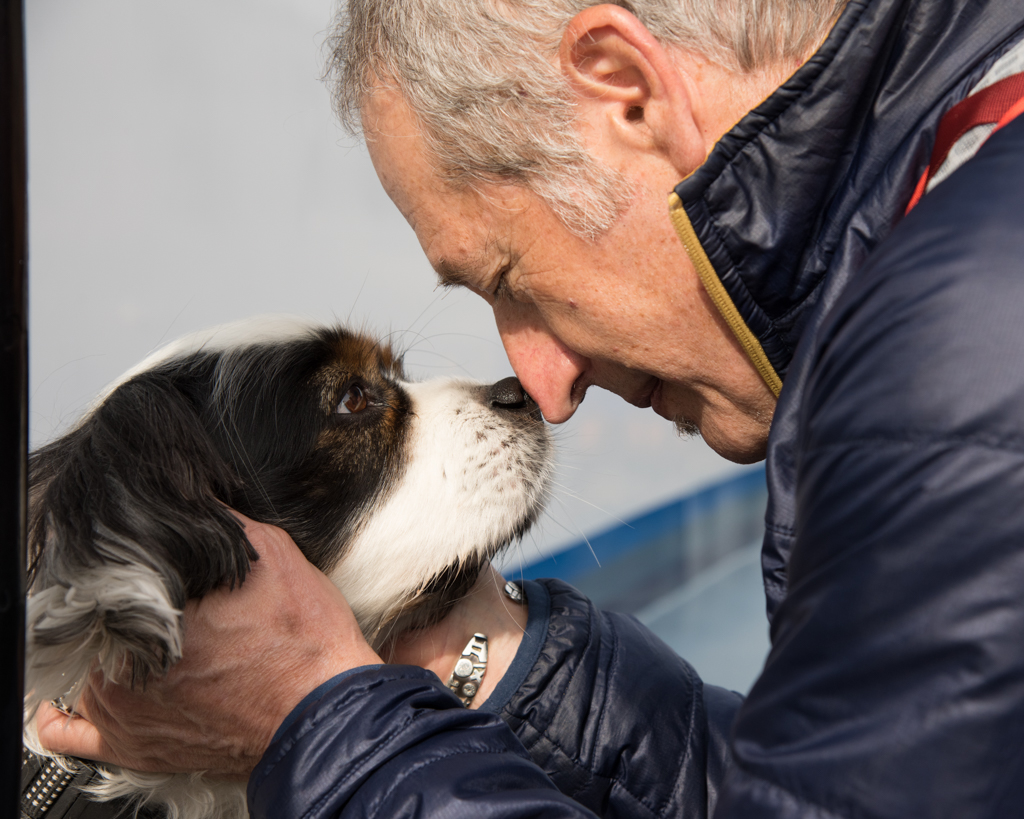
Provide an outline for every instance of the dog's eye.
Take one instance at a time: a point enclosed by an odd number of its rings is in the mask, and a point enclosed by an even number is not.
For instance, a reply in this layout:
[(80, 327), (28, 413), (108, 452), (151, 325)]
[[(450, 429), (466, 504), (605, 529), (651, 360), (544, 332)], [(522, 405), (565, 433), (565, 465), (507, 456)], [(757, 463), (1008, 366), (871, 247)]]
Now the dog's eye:
[(349, 414), (361, 412), (368, 406), (368, 401), (367, 396), (363, 388), (355, 384), (349, 387), (336, 408), (335, 412), (339, 414)]

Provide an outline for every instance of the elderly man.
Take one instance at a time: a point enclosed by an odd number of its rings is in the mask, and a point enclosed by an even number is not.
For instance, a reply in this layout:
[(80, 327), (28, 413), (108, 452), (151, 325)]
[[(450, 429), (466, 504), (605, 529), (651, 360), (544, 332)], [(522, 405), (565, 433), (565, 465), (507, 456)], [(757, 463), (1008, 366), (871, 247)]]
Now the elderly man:
[[(605, 775), (605, 793), (628, 790), (632, 815), (801, 816), (1017, 816), (1024, 801), (1024, 503), (1024, 227), (1024, 10), (1021, 0), (661, 0), (636, 0), (621, 7), (569, 0), (487, 2), (472, 0), (352, 0), (336, 36), (333, 75), (341, 117), (363, 130), (383, 185), (412, 225), (443, 284), (469, 287), (491, 304), (511, 363), (550, 422), (566, 421), (595, 384), (701, 434), (716, 451), (738, 462), (767, 457), (770, 494), (763, 562), (773, 646), (765, 670), (737, 715), (696, 683), (669, 700), (648, 703), (652, 743), (672, 731), (671, 753), (627, 742), (610, 773), (579, 768), (579, 793)], [(79, 753), (247, 775), (254, 815), (585, 816), (552, 787), (499, 722), (458, 708), (414, 669), (379, 666), (332, 592), (273, 530), (250, 529), (265, 559), (245, 587), (194, 606), (184, 667), (143, 695), (99, 687), (84, 700), (88, 718), (43, 726), (47, 742)], [(170, 708), (184, 708), (197, 729), (171, 728)], [(731, 729), (731, 752), (721, 774), (714, 750)], [(203, 725), (218, 725), (220, 748), (202, 734)], [(283, 564), (285, 581), (259, 569)], [(311, 617), (288, 594), (311, 601)]]

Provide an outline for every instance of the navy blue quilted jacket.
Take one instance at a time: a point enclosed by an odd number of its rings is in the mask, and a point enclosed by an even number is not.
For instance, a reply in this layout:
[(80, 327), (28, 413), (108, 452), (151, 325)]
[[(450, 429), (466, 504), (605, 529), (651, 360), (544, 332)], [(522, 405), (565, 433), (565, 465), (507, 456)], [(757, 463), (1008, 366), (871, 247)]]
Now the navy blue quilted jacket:
[(335, 816), (419, 817), (590, 816), (583, 808), (610, 819), (710, 816), (728, 759), (728, 729), (742, 700), (739, 694), (703, 684), (693, 669), (631, 616), (598, 611), (583, 595), (560, 580), (526, 582), (530, 621), (514, 663), (479, 711), (466, 711), (433, 674), (414, 667), (388, 666), (364, 670), (329, 684), (296, 709), (295, 724), (280, 732), (250, 782), (250, 802), (257, 817)]
[[(715, 803), (715, 817), (1018, 817), (1024, 815), (1024, 116), (995, 133), (973, 158), (902, 216), (916, 181), (928, 163), (938, 122), (1024, 34), (1024, 0), (852, 0), (827, 41), (807, 64), (719, 142), (703, 166), (676, 187), (672, 218), (711, 295), (769, 384), (781, 390), (768, 451), (769, 504), (763, 562), (773, 645), (764, 672), (736, 715), (728, 695), (705, 687), (671, 657), (625, 675), (615, 652), (630, 620), (600, 618), (584, 644), (544, 643), (522, 693), (536, 698), (535, 717), (565, 707), (567, 717), (534, 726), (520, 713), (504, 713), (522, 741), (496, 716), (460, 709), (429, 674), (400, 667), (350, 675), (306, 707), (270, 748), (249, 783), (254, 816), (517, 817), (591, 815), (569, 793), (600, 813), (704, 817)], [(635, 731), (637, 684), (656, 695), (645, 701), (646, 731)], [(732, 731), (728, 760), (717, 750)]]

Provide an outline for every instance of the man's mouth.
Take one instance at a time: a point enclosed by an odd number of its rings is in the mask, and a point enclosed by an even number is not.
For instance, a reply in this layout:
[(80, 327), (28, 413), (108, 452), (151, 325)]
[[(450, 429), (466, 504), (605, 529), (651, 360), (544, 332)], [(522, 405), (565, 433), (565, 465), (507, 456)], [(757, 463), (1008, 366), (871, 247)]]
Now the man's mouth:
[(657, 414), (674, 424), (679, 435), (684, 438), (701, 435), (700, 430), (696, 423), (688, 419), (678, 412), (672, 410), (671, 406), (664, 406), (663, 383), (659, 380), (651, 396), (650, 405)]
[(650, 381), (644, 385), (643, 389), (626, 400), (631, 404), (639, 408), (645, 408), (652, 407), (660, 393), (662, 382), (658, 379), (652, 377)]
[(663, 402), (663, 382), (658, 380), (650, 396), (648, 405), (660, 416), (669, 420), (673, 420), (668, 413), (668, 411)]

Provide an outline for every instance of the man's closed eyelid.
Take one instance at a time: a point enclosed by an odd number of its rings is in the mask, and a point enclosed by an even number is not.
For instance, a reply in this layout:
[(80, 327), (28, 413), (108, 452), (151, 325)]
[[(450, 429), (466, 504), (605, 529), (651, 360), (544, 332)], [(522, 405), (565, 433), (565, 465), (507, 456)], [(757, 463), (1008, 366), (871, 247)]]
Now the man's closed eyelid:
[(510, 284), (509, 279), (510, 275), (514, 268), (514, 264), (510, 263), (502, 267), (495, 276), (495, 284), (491, 294), (496, 300), (511, 301), (517, 300), (517, 295)]

